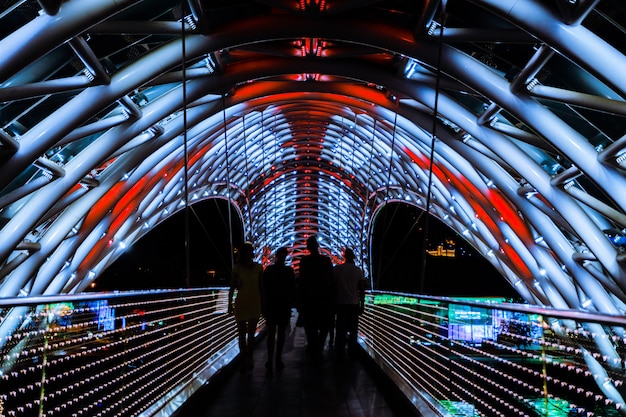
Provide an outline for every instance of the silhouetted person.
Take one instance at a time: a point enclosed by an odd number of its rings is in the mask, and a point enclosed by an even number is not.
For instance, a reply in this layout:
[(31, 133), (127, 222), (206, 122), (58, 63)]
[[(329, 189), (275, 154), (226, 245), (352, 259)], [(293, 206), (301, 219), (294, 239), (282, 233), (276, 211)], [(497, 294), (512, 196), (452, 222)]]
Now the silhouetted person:
[(263, 314), (266, 320), (267, 334), (267, 351), (268, 355), (266, 365), (266, 369), (271, 370), (275, 353), (276, 368), (283, 368), (282, 353), (285, 342), (285, 333), (291, 317), (291, 310), (294, 304), (295, 298), (295, 275), (293, 269), (285, 263), (288, 252), (288, 248), (282, 247), (276, 251), (274, 263), (266, 268), (263, 275), (263, 283), (262, 287), (263, 293)]
[[(252, 353), (254, 345), (254, 340), (257, 326), (261, 313), (261, 291), (260, 286), (263, 273), (263, 267), (254, 261), (254, 251), (253, 246), (250, 242), (246, 242), (240, 247), (238, 261), (233, 267), (231, 283), (229, 294), (229, 300), (228, 309), (229, 313), (234, 313), (238, 334), (238, 341), (242, 363), (242, 369), (253, 369), (253, 362)], [(233, 297), (236, 289), (237, 295), (233, 305)]]
[(307, 341), (307, 352), (315, 354), (320, 353), (323, 348), (325, 340), (328, 334), (333, 312), (333, 302), (334, 298), (333, 289), (333, 266), (330, 258), (320, 254), (317, 240), (315, 236), (307, 238), (307, 248), (310, 253), (301, 259), (299, 269), (299, 282), (300, 302), (299, 311), (301, 315)]
[(335, 347), (338, 353), (344, 353), (347, 340), (349, 352), (353, 352), (357, 346), (358, 326), (358, 316), (362, 313), (364, 306), (366, 281), (362, 269), (355, 265), (355, 256), (353, 250), (349, 248), (345, 248), (343, 253), (344, 259), (344, 263), (334, 267), (336, 324)]

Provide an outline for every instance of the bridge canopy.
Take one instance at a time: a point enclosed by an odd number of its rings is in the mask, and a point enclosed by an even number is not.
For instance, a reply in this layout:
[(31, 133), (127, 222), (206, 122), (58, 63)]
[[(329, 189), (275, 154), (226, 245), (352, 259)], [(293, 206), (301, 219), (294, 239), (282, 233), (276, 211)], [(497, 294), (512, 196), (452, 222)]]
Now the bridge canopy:
[(626, 176), (626, 75), (626, 7), (621, 1), (513, 0), (300, 0), (163, 1), (159, 0), (6, 0), (0, 13), (0, 297), (81, 292), (130, 246), (170, 216), (199, 201), (214, 198), (229, 200), (244, 226), (245, 237), (256, 244), (260, 258), (279, 246), (293, 247), (295, 256), (305, 252), (305, 238), (316, 233), (323, 250), (337, 258), (343, 246), (352, 246), (369, 273), (372, 226), (381, 207), (394, 200), (419, 207), (465, 238), (529, 303), (623, 315), (626, 298)]

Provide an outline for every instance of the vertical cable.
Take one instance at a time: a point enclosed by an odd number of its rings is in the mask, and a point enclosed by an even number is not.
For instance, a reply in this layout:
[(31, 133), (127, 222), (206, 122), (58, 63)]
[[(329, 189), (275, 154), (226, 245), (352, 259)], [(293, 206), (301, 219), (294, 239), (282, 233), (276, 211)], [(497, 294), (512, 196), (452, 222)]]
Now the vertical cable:
[(226, 158), (226, 164), (227, 178), (226, 182), (227, 192), (228, 214), (229, 244), (230, 245), (231, 269), (232, 270), (234, 263), (234, 249), (233, 244), (232, 221), (232, 211), (230, 194), (231, 190), (230, 181), (230, 170), (229, 151), (227, 131), (226, 116), (226, 107), (225, 94), (222, 94), (222, 110), (223, 118), (224, 138)]
[[(390, 183), (391, 179), (391, 174), (393, 159), (393, 152), (395, 145), (395, 140), (399, 107), (399, 98), (395, 96), (395, 106), (394, 121), (393, 125), (391, 141), (390, 146), (390, 155), (387, 179), (385, 189), (385, 193), (381, 210), (384, 210), (384, 217), (382, 222), (385, 227), (388, 227), (387, 223), (388, 215), (387, 205), (388, 205)], [(378, 271), (377, 276), (379, 281), (382, 274), (382, 262), (380, 262)], [(382, 248), (383, 246), (385, 233), (382, 233), (383, 239), (380, 246), (380, 250), (381, 256), (383, 251)]]
[[(250, 170), (249, 172), (248, 157), (247, 136), (246, 129), (247, 131), (246, 122), (246, 116), (244, 113), (241, 118), (242, 122), (243, 137), (244, 145), (244, 165), (245, 169), (247, 186), (244, 188), (247, 190), (251, 190)], [(250, 240), (254, 241), (253, 224), (252, 219), (252, 209), (250, 206), (248, 210), (248, 215), (250, 226), (250, 230), (251, 236), (248, 236)], [(246, 198), (250, 197), (249, 192)], [(256, 246), (257, 243), (258, 242), (254, 242)]]
[[(358, 134), (358, 112), (356, 109), (354, 112), (354, 125), (352, 133), (352, 147), (356, 147), (356, 138), (358, 137), (360, 143), (360, 137)], [(350, 175), (353, 175), (356, 180), (356, 178), (354, 165), (355, 161), (355, 151), (351, 152), (350, 171)], [(362, 241), (359, 241), (359, 255), (361, 263), (361, 266), (363, 266), (362, 257), (362, 250), (361, 252)], [(353, 249), (356, 250), (355, 243), (351, 244), (352, 247), (353, 245)], [(346, 229), (346, 240), (349, 234)], [(348, 186), (348, 194), (352, 188)], [(351, 208), (348, 203), (348, 213)], [(350, 198), (347, 200), (350, 201)]]
[[(337, 198), (337, 218), (335, 232), (337, 237), (334, 243), (337, 244), (337, 239), (339, 240), (339, 245), (338, 250), (341, 255), (341, 248), (346, 244), (345, 239), (341, 239), (340, 221), (338, 220), (342, 219), (341, 212), (341, 202), (343, 195), (343, 182), (340, 175), (338, 183), (339, 192)], [(338, 142), (340, 148), (339, 151), (339, 166), (343, 166), (343, 151), (344, 127), (344, 117), (342, 114), (341, 120), (339, 141)]]
[[(350, 203), (350, 191), (353, 189), (352, 186), (347, 186), (344, 181), (348, 181), (352, 184), (352, 177), (356, 178), (354, 165), (355, 161), (355, 154), (354, 149), (356, 146), (357, 136), (360, 143), (360, 137), (358, 134), (358, 110), (354, 109), (354, 116), (352, 128), (352, 137), (350, 138), (348, 134), (344, 135), (344, 118), (342, 116), (342, 146), (341, 159), (343, 162), (343, 139), (345, 135), (346, 146), (352, 148), (353, 152), (349, 152), (350, 160), (350, 170), (344, 170), (345, 180), (340, 183), (340, 195), (343, 195), (344, 188), (347, 188), (346, 205), (347, 215), (348, 213), (346, 224), (344, 225), (343, 236), (344, 247), (351, 247), (358, 256), (361, 266), (363, 266), (362, 245), (362, 240), (355, 242), (349, 242), (348, 239), (350, 235), (351, 227), (349, 219), (353, 207)], [(355, 245), (359, 245), (358, 249)]]
[(438, 107), (439, 96), (440, 92), (441, 67), (443, 39), (443, 28), (445, 24), (445, 11), (442, 11), (442, 22), (439, 29), (437, 66), (436, 70), (435, 93), (431, 134), (431, 147), (429, 161), (429, 169), (426, 202), (426, 214), (423, 234), (422, 249), (422, 260), (420, 276), (419, 293), (423, 294), (425, 286), (425, 278), (427, 258), (427, 250), (429, 227), (431, 193), (435, 151)]
[[(376, 136), (377, 119), (373, 119), (371, 140), (370, 145), (370, 151), (369, 153), (370, 157), (368, 163), (368, 168), (367, 172), (371, 174), (372, 168), (372, 164), (374, 152), (374, 144)], [(373, 278), (373, 255), (374, 254), (370, 253), (369, 260), (369, 268), (370, 289), (375, 289)], [(364, 223), (364, 220), (367, 214), (367, 208), (368, 196), (366, 196), (365, 203), (363, 209), (362, 223)], [(361, 228), (361, 243), (364, 238), (364, 231), (362, 226)], [(369, 179), (366, 188), (366, 193), (370, 184)], [(376, 188), (373, 188), (373, 193), (376, 193)], [(381, 270), (380, 264), (379, 266), (378, 274)], [(372, 248), (371, 239), (370, 241), (370, 248)], [(373, 232), (372, 234), (369, 236), (373, 236)], [(373, 231), (373, 227), (371, 230)], [(366, 250), (369, 248), (365, 248)], [(382, 249), (380, 252), (382, 253)], [(363, 259), (362, 264), (363, 266)]]
[(388, 170), (387, 183), (385, 197), (385, 205), (387, 204), (389, 196), (389, 192), (391, 177), (392, 166), (393, 160), (393, 154), (394, 152), (396, 135), (399, 106), (399, 99), (396, 95), (395, 100), (395, 108), (394, 121), (391, 140), (389, 166)]
[[(283, 236), (285, 231), (284, 222), (282, 226), (283, 230), (277, 232), (277, 224), (276, 219), (278, 219), (278, 200), (279, 192), (282, 193), (285, 186), (285, 182), (277, 179), (275, 182), (277, 185), (280, 184), (281, 188), (277, 190), (277, 186), (272, 187), (274, 192), (273, 199), (273, 223), (274, 225), (273, 230), (273, 234), (272, 238), (276, 248), (287, 245), (282, 239), (279, 245), (277, 242), (277, 236)], [(276, 117), (274, 114), (273, 121), (273, 127), (274, 149), (274, 155), (278, 155), (280, 147), (278, 141), (276, 125)], [(284, 213), (281, 214), (284, 220), (286, 217)], [(265, 132), (265, 126), (263, 122), (263, 132)], [(265, 138), (263, 138), (263, 144), (265, 144)], [(265, 210), (267, 213), (267, 204)], [(284, 158), (280, 155), (280, 159)], [(265, 221), (267, 225), (267, 217)], [(283, 176), (285, 173), (283, 170)]]
[[(264, 225), (263, 232), (265, 235), (265, 242), (275, 242), (275, 230), (271, 239), (267, 230), (268, 220), (268, 213), (269, 205), (267, 197), (264, 196), (264, 199), (261, 205), (263, 213), (263, 217)], [(261, 109), (261, 149), (264, 149), (266, 145), (266, 133), (265, 120), (264, 115), (265, 109)], [(276, 188), (272, 187), (274, 194), (274, 207), (273, 211), (274, 215), (272, 217), (275, 222), (276, 216), (276, 205), (275, 200)], [(264, 170), (266, 165), (265, 160), (265, 153), (263, 150), (261, 153), (261, 163)], [(274, 143), (276, 143), (276, 139), (274, 135)]]
[(183, 140), (184, 162), (184, 198), (185, 204), (184, 209), (185, 249), (185, 286), (191, 287), (190, 249), (189, 200), (188, 179), (189, 181), (188, 167), (189, 161), (188, 157), (187, 112), (186, 63), (185, 9), (185, 2), (181, 0), (181, 26), (182, 48), (182, 85), (183, 107)]

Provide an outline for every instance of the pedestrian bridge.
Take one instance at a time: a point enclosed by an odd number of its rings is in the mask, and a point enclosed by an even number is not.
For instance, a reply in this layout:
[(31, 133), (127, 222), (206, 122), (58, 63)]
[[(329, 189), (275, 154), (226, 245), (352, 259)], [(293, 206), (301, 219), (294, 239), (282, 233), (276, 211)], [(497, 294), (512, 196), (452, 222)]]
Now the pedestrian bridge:
[(3, 362), (0, 384), (0, 415), (5, 416), (255, 416), (259, 415), (288, 416), (407, 415), (408, 410), (418, 416), (621, 416), (626, 406), (620, 395), (626, 375), (623, 367), (624, 339), (616, 336), (611, 340), (597, 340), (626, 326), (626, 318), (503, 303), (501, 299), (459, 300), (398, 293), (369, 292), (359, 328), (360, 351), (358, 357), (335, 358), (331, 349), (320, 358), (305, 356), (303, 332), (292, 325), (285, 353), (286, 368), (269, 374), (263, 365), (265, 360), (263, 339), (256, 347), (256, 369), (240, 373), (236, 363), (238, 351), (234, 319), (226, 313), (227, 288), (74, 295), (2, 300), (2, 307), (13, 312), (5, 317), (0, 352)]
[[(190, 217), (194, 203), (216, 198), (229, 202), (227, 217), (243, 224), (242, 239), (254, 240), (263, 265), (275, 247), (288, 246), (297, 260), (309, 235), (318, 235), (322, 250), (336, 261), (344, 246), (351, 246), (373, 286), (362, 325), (362, 348), (414, 404), (432, 411), (484, 415), (523, 415), (557, 406), (604, 416), (609, 408), (623, 415), (624, 330), (621, 320), (626, 311), (626, 55), (626, 11), (621, 0), (233, 0), (7, 0), (0, 3), (0, 269), (3, 414), (30, 413), (91, 415), (156, 413), (171, 409), (235, 356), (228, 317), (222, 313), (220, 291), (168, 293), (82, 295), (123, 252), (178, 211)], [(529, 306), (498, 316), (449, 306), (450, 301), (405, 295), (382, 297), (373, 270), (371, 234), (378, 215), (389, 202), (408, 204), (441, 221), (487, 259)], [(490, 319), (505, 326), (487, 335)], [(517, 325), (514, 313), (527, 318)]]

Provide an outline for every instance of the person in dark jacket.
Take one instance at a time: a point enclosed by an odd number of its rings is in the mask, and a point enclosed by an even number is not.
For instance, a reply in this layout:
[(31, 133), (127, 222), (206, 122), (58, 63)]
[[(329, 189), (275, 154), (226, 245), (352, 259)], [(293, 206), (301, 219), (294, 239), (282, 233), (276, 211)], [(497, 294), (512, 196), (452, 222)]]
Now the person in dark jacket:
[(299, 284), (300, 302), (299, 311), (301, 315), (307, 341), (307, 352), (316, 355), (321, 353), (326, 339), (330, 330), (329, 328), (333, 318), (334, 310), (333, 305), (334, 301), (333, 266), (330, 257), (323, 255), (319, 252), (319, 246), (316, 236), (310, 236), (307, 240), (307, 247), (309, 254), (300, 259), (299, 272)]
[(357, 346), (358, 326), (358, 317), (362, 312), (364, 307), (366, 282), (363, 272), (355, 263), (355, 254), (351, 248), (345, 248), (343, 253), (344, 259), (344, 263), (334, 267), (335, 289), (336, 330), (335, 348), (339, 354), (343, 353), (347, 342), (349, 352), (354, 352)]
[(276, 251), (274, 263), (266, 267), (263, 276), (263, 282), (262, 286), (263, 294), (263, 315), (266, 319), (267, 335), (267, 361), (265, 365), (268, 370), (272, 370), (274, 355), (275, 353), (275, 360), (276, 368), (280, 369), (284, 366), (282, 360), (282, 354), (285, 341), (286, 330), (290, 320), (291, 314), (291, 310), (295, 301), (295, 275), (291, 266), (286, 265), (286, 259), (289, 253), (287, 247), (281, 247)]

